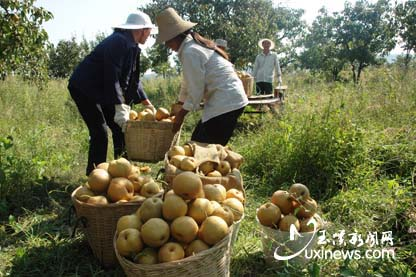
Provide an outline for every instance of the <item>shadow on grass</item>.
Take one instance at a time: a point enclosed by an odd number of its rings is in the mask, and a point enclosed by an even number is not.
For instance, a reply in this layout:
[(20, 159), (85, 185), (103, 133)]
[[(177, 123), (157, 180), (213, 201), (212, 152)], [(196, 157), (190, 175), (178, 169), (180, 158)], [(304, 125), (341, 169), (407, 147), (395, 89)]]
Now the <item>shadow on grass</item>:
[(60, 240), (51, 240), (51, 243), (47, 246), (32, 247), (28, 249), (24, 247), (20, 247), (16, 249), (16, 254), (13, 259), (10, 271), (10, 276), (124, 276), (123, 270), (119, 267), (107, 270), (103, 269), (93, 255), (86, 241), (82, 239), (70, 240), (72, 239), (62, 239)]

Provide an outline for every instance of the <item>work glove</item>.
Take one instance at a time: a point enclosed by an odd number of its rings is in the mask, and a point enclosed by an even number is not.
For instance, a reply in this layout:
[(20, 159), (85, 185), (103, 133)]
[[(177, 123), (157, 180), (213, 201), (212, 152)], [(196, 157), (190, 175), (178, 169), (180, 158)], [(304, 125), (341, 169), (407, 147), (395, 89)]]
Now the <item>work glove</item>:
[(126, 132), (125, 131), (128, 119), (129, 121), (130, 106), (125, 104), (118, 104), (120, 105), (115, 105), (115, 111), (114, 122), (118, 125), (119, 125), (122, 130), (122, 132)]
[(153, 113), (154, 115), (156, 113), (156, 109), (155, 108), (152, 104), (147, 104), (149, 105), (145, 105), (145, 110), (146, 108), (151, 110)]

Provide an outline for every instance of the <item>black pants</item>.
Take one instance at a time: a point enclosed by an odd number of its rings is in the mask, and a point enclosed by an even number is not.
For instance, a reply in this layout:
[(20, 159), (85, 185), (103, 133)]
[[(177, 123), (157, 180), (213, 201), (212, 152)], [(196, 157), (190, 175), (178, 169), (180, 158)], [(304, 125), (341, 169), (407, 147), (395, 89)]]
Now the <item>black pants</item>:
[(256, 92), (259, 94), (271, 94), (273, 91), (273, 87), (272, 83), (264, 82), (257, 82), (256, 85)]
[(205, 122), (204, 123), (200, 120), (195, 128), (191, 137), (191, 140), (204, 143), (219, 144), (225, 146), (228, 142), (232, 135), (237, 123), (238, 118), (240, 117), (244, 110), (244, 106), (243, 108), (226, 113), (215, 117)]
[(115, 109), (115, 105), (100, 105), (95, 103), (85, 96), (77, 89), (69, 87), (70, 94), (75, 102), (81, 115), (89, 130), (89, 141), (88, 162), (86, 170), (87, 176), (93, 170), (95, 166), (102, 162), (106, 162), (107, 157), (108, 137), (107, 125), (111, 129), (114, 149), (114, 158), (117, 158), (125, 153), (125, 146), (124, 135), (121, 129), (114, 121)]

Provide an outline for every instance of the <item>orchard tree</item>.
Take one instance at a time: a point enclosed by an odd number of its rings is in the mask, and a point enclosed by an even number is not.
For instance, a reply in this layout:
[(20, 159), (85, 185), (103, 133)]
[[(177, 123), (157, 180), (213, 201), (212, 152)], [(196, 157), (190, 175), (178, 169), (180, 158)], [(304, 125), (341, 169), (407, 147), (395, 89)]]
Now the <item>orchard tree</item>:
[(411, 60), (410, 52), (412, 51), (416, 54), (416, 1), (406, 1), (406, 2), (396, 5), (395, 9), (395, 13), (396, 23), (398, 27), (398, 35), (403, 43), (403, 48), (406, 52), (405, 63), (406, 66)]
[(7, 75), (14, 74), (18, 74), (22, 76), (26, 79), (37, 80), (43, 80), (47, 78), (47, 54), (48, 36), (46, 32), (41, 26), (43, 22), (47, 21), (53, 17), (51, 13), (40, 7), (35, 7), (33, 4), (36, 0), (27, 0), (23, 1), (13, 0), (2, 0), (0, 3), (0, 78), (4, 79)]
[(378, 63), (378, 56), (386, 56), (395, 46), (395, 30), (393, 22), (392, 10), (388, 0), (380, 0), (374, 4), (370, 4), (365, 0), (360, 0), (355, 3), (355, 6), (348, 2), (345, 3), (344, 10), (336, 16), (335, 22), (336, 34), (336, 44), (341, 46), (340, 59), (346, 59), (351, 67), (352, 75), (354, 83), (358, 83), (362, 72), (364, 68), (370, 65)]
[(305, 37), (303, 42), (304, 50), (300, 55), (299, 59), (303, 68), (309, 69), (314, 73), (322, 72), (334, 81), (339, 80), (339, 75), (346, 63), (346, 59), (343, 59), (340, 54), (342, 49), (340, 45), (336, 43), (336, 36), (337, 30), (335, 26), (335, 17), (328, 15), (326, 9), (322, 8), (309, 29), (309, 33)]
[[(145, 6), (144, 11), (154, 18), (166, 7), (172, 7), (186, 20), (198, 23), (195, 27), (195, 31), (208, 38), (214, 40), (218, 38), (222, 38), (228, 40), (228, 50), (231, 61), (235, 64), (237, 68), (246, 68), (249, 63), (253, 63), (259, 51), (257, 43), (261, 38), (270, 38), (276, 42), (278, 51), (284, 51), (279, 46), (283, 40), (289, 40), (299, 35), (302, 24), (300, 20), (303, 11), (299, 10), (295, 11), (290, 9), (286, 9), (273, 6), (273, 1), (269, 0), (247, 0), (243, 1), (237, 0), (153, 0), (151, 3)], [(160, 56), (155, 58), (161, 63), (166, 62), (166, 53), (163, 53), (163, 47), (156, 46), (156, 50), (152, 53)], [(153, 63), (152, 66), (157, 65)]]
[(95, 47), (97, 45), (107, 36), (103, 33), (98, 33), (95, 38), (95, 39), (91, 41), (87, 41), (84, 36), (79, 44), (78, 44), (74, 35), (70, 40), (60, 40), (56, 47), (52, 45), (49, 52), (49, 61), (48, 68), (50, 77), (59, 78), (66, 78), (70, 76), (75, 68)]
[(60, 40), (56, 47), (52, 46), (49, 56), (49, 76), (57, 78), (68, 78), (74, 69), (85, 55), (85, 50), (89, 50), (86, 43), (82, 43), (83, 47), (76, 42), (75, 37), (72, 37), (71, 40)]

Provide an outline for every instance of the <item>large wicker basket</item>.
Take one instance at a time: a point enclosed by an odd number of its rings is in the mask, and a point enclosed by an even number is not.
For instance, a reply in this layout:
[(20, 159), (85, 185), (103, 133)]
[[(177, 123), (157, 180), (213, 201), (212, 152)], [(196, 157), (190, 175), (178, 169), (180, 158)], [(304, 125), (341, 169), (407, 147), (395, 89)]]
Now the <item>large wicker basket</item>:
[(123, 257), (117, 252), (116, 245), (116, 234), (114, 237), (113, 242), (116, 255), (119, 263), (127, 276), (137, 276), (150, 277), (154, 276), (161, 277), (180, 277), (184, 276), (197, 277), (215, 276), (222, 277), (230, 276), (230, 252), (231, 234), (229, 234), (219, 242), (207, 250), (202, 251), (195, 255), (176, 261), (151, 265), (137, 264)]
[(245, 92), (248, 97), (252, 95), (253, 90), (254, 86), (254, 78), (252, 77), (243, 77), (239, 79), (242, 81)]
[(132, 160), (147, 161), (153, 162), (163, 160), (165, 154), (171, 146), (178, 143), (180, 135), (180, 130), (175, 134), (172, 132), (173, 122), (153, 121), (135, 121), (129, 120), (126, 127), (125, 138), (126, 147), (128, 158)]
[[(134, 213), (142, 205), (143, 201), (134, 202), (116, 203), (101, 205), (92, 204), (79, 201), (75, 196), (77, 190), (81, 188), (81, 186), (72, 192), (71, 199), (76, 211), (77, 221), (81, 221), (82, 230), (86, 236), (94, 255), (104, 267), (112, 267), (117, 265), (117, 259), (114, 252), (112, 240), (115, 233), (118, 219), (122, 216)], [(163, 197), (163, 192), (161, 192), (154, 197)]]

